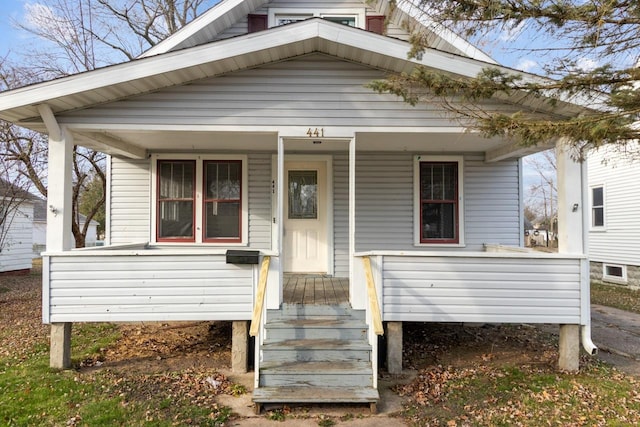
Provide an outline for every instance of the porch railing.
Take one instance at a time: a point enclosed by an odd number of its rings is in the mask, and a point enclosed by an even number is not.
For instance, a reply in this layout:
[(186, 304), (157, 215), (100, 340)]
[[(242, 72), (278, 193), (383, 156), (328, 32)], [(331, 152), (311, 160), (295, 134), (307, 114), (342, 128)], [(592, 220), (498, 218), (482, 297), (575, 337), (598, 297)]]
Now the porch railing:
[(383, 335), (384, 331), (382, 321), (382, 316), (374, 281), (371, 265), (369, 257), (366, 256), (362, 258), (366, 280), (367, 291), (372, 322), (373, 332), (377, 335)]
[(270, 261), (270, 256), (264, 256), (262, 262), (261, 269), (259, 275), (259, 280), (255, 303), (254, 305), (250, 328), (249, 334), (254, 337), (258, 335), (260, 327), (266, 291), (267, 279)]

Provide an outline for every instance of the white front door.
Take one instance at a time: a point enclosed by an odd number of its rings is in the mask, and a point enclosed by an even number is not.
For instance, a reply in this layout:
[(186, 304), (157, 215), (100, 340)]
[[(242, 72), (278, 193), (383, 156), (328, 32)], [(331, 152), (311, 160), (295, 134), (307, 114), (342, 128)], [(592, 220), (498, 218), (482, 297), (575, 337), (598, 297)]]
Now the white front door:
[(302, 273), (328, 273), (328, 268), (327, 183), (327, 161), (286, 161), (284, 171), (285, 188), (284, 207), (284, 271)]

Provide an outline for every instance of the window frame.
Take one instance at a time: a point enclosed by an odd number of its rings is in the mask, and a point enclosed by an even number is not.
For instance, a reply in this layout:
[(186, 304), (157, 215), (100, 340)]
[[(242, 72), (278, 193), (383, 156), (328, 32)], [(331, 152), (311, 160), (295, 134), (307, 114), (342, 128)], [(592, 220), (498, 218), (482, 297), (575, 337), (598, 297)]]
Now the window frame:
[[(152, 154), (151, 159), (151, 210), (150, 243), (159, 245), (184, 244), (215, 246), (248, 246), (248, 161), (246, 155), (221, 154), (192, 155), (186, 154)], [(240, 237), (236, 239), (205, 239), (205, 216), (204, 165), (206, 161), (240, 161), (241, 169), (240, 210)], [(160, 161), (195, 161), (195, 184), (194, 189), (195, 193), (194, 216), (194, 238), (189, 240), (177, 238), (158, 238), (159, 214), (158, 210), (159, 204), (159, 180), (158, 165)]]
[[(609, 282), (619, 284), (627, 284), (628, 282), (626, 265), (606, 263), (602, 263), (602, 281)], [(620, 268), (622, 274), (621, 276), (611, 275), (606, 272), (609, 267)]]
[(270, 8), (268, 12), (268, 28), (277, 27), (277, 18), (296, 17), (301, 17), (306, 16), (305, 20), (315, 17), (355, 17), (355, 28), (365, 29), (366, 25), (366, 13), (365, 8), (343, 9), (328, 9), (322, 10), (307, 8)]
[[(243, 230), (242, 211), (243, 186), (244, 180), (242, 175), (244, 170), (244, 168), (241, 160), (231, 159), (203, 159), (202, 162), (203, 167), (202, 180), (203, 184), (202, 203), (202, 243), (241, 243)], [(208, 163), (225, 163), (229, 164), (236, 163), (240, 163), (240, 177), (241, 181), (239, 198), (236, 199), (210, 199), (206, 197), (206, 192), (204, 188), (206, 180), (206, 174), (205, 165)], [(240, 210), (238, 220), (238, 226), (239, 236), (236, 238), (223, 237), (217, 238), (208, 238), (206, 235), (206, 221), (207, 203), (208, 203), (214, 200), (218, 203), (225, 203), (240, 202)], [(225, 200), (223, 201), (218, 201), (216, 200)]]
[[(421, 247), (465, 247), (464, 206), (464, 185), (463, 181), (464, 173), (464, 156), (414, 155), (414, 157), (414, 186), (413, 190), (414, 194), (414, 246)], [(457, 200), (456, 219), (457, 239), (445, 239), (424, 242), (422, 238), (421, 204), (420, 189), (420, 167), (421, 163), (457, 163)]]
[[(158, 159), (156, 162), (156, 172), (155, 176), (156, 186), (155, 199), (154, 203), (155, 207), (155, 214), (154, 214), (156, 222), (155, 233), (155, 238), (157, 242), (193, 243), (196, 239), (196, 211), (197, 197), (196, 186), (197, 176), (196, 174), (197, 162), (190, 159), (180, 159), (168, 158), (166, 159)], [(167, 163), (172, 163), (193, 164), (192, 196), (191, 198), (165, 199), (160, 199), (160, 183), (161, 175), (158, 171), (160, 162)], [(160, 217), (159, 219), (160, 211), (159, 207), (162, 201), (186, 201), (189, 200), (192, 204), (192, 236), (160, 237)]]
[[(604, 184), (595, 184), (589, 186), (589, 229), (592, 231), (606, 231), (607, 218), (606, 211), (606, 189)], [(602, 205), (594, 206), (593, 191), (598, 188), (602, 188)], [(594, 225), (594, 209), (597, 208), (602, 209), (602, 225)]]

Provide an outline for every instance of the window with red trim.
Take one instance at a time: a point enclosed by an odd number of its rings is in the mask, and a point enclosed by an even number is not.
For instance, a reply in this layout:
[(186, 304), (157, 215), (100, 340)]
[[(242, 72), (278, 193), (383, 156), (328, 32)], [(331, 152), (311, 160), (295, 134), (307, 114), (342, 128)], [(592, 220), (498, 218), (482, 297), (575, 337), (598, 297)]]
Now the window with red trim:
[(430, 162), (420, 162), (420, 193), (419, 197), (420, 209), (420, 243), (459, 243), (459, 214), (458, 191), (458, 162)]
[(204, 203), (203, 214), (204, 218), (203, 241), (230, 242), (241, 242), (242, 208), (241, 204), (242, 178), (242, 162), (234, 160), (226, 161), (203, 161), (203, 175)]
[(157, 241), (182, 241), (191, 242), (195, 241), (194, 227), (195, 217), (195, 161), (175, 160), (158, 160), (157, 209)]

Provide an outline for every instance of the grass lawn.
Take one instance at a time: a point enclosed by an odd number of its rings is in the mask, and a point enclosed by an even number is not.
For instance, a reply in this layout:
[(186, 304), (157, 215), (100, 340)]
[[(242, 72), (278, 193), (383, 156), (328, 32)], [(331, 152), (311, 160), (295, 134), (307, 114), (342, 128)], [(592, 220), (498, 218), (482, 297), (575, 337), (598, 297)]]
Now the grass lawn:
[[(157, 335), (138, 335), (118, 324), (74, 324), (72, 343), (75, 369), (61, 372), (49, 370), (48, 328), (40, 323), (40, 278), (37, 272), (31, 276), (0, 280), (0, 323), (13, 326), (0, 329), (0, 426), (220, 426), (241, 424), (242, 420), (216, 401), (220, 393), (234, 395), (246, 392), (243, 387), (229, 382), (216, 368), (218, 361), (204, 368), (185, 365), (159, 371), (151, 371), (134, 364), (133, 347), (167, 349), (162, 355), (193, 354), (199, 348), (193, 345), (199, 338), (191, 331), (182, 344), (172, 344), (168, 340), (178, 334), (178, 329), (167, 329), (165, 339)], [(372, 425), (455, 426), (640, 426), (640, 386), (636, 378), (622, 373), (593, 357), (583, 356), (579, 374), (564, 373), (557, 370), (557, 341), (542, 329), (523, 325), (486, 325), (473, 328), (451, 325), (409, 323), (404, 328), (404, 367), (418, 371), (414, 380), (394, 389), (404, 400), (403, 411), (371, 419)], [(637, 311), (640, 306), (637, 293), (629, 290), (595, 285), (592, 289), (594, 303), (612, 305)], [(322, 416), (316, 420), (319, 425), (347, 425), (360, 421), (360, 417)], [(212, 340), (223, 334), (211, 329), (202, 336), (203, 349), (215, 355), (215, 348), (225, 348), (224, 342), (211, 346)], [(279, 419), (297, 418), (282, 411), (283, 417), (274, 417), (272, 412), (263, 415), (262, 425), (278, 425)], [(156, 363), (156, 356), (148, 358), (150, 364)]]
[(640, 291), (616, 285), (608, 285), (592, 283), (591, 286), (591, 303), (594, 304), (603, 305), (637, 313), (640, 313)]

